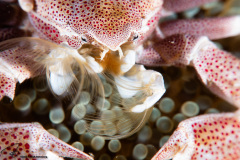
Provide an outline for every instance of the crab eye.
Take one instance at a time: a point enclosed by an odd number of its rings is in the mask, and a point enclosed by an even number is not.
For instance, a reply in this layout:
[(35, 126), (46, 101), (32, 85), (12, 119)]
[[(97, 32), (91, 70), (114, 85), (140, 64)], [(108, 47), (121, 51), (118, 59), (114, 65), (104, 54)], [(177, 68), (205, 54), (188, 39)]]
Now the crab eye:
[(87, 38), (84, 36), (81, 37), (82, 42), (87, 43)]
[(139, 37), (136, 33), (133, 37), (133, 40), (137, 40)]

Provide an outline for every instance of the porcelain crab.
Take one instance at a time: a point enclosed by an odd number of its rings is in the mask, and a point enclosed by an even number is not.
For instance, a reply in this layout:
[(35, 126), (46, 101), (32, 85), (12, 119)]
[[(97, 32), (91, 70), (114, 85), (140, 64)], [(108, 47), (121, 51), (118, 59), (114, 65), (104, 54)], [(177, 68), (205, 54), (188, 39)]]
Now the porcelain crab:
[[(59, 96), (64, 96), (69, 93), (77, 101), (75, 94), (78, 95), (84, 85), (83, 77), (76, 78), (74, 67), (83, 75), (89, 76), (92, 83), (100, 84), (98, 77), (90, 78), (95, 73), (106, 71), (112, 74), (109, 79), (118, 85), (117, 89), (121, 98), (131, 98), (138, 95), (140, 89), (140, 100), (136, 104), (125, 110), (135, 113), (144, 113), (141, 117), (147, 117), (148, 110), (162, 95), (165, 91), (161, 75), (153, 71), (147, 71), (141, 66), (134, 63), (151, 66), (170, 65), (192, 65), (197, 71), (201, 80), (216, 94), (234, 105), (239, 106), (239, 91), (238, 78), (239, 60), (227, 52), (219, 50), (209, 39), (214, 39), (237, 35), (240, 31), (240, 16), (211, 19), (195, 20), (181, 20), (158, 24), (159, 19), (174, 12), (178, 12), (213, 0), (190, 1), (186, 0), (180, 1), (169, 0), (164, 2), (159, 0), (138, 1), (67, 1), (19, 0), (20, 7), (27, 12), (36, 34), (43, 39), (33, 38), (16, 39), (7, 41), (1, 43), (1, 58), (4, 63), (1, 66), (1, 96), (7, 95), (12, 98), (14, 97), (15, 84), (17, 81), (22, 82), (26, 79), (41, 74), (45, 67), (53, 93)], [(209, 132), (207, 126), (216, 125), (215, 131), (220, 129), (218, 127), (226, 128), (231, 127), (232, 136), (221, 141), (238, 140), (236, 126), (238, 127), (237, 113), (230, 114), (210, 115), (184, 121), (166, 144), (154, 158), (163, 159), (181, 155), (181, 158), (203, 158), (217, 155), (219, 159), (224, 159), (226, 153), (216, 154), (199, 154), (198, 148), (211, 148), (212, 143), (197, 143), (198, 135), (193, 133)], [(226, 146), (229, 150), (231, 155), (237, 157), (237, 142), (230, 146)], [(93, 93), (103, 91), (101, 85), (95, 85)], [(143, 120), (133, 126), (141, 126)], [(73, 89), (72, 85), (77, 86), (77, 92)], [(228, 137), (229, 133), (220, 132)], [(235, 127), (228, 126), (236, 123)], [(203, 132), (200, 128), (195, 131), (197, 127), (203, 128)], [(220, 121), (225, 125), (219, 125)], [(224, 149), (220, 147), (215, 150)], [(86, 85), (91, 88), (90, 84)]]

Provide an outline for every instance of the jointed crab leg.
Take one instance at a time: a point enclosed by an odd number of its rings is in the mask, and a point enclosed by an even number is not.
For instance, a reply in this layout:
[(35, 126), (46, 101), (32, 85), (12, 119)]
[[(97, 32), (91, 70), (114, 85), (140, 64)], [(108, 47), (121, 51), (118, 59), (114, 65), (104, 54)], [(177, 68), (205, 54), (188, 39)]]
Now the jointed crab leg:
[(0, 88), (0, 99), (2, 99), (5, 95), (11, 98), (12, 100), (15, 94), (15, 87), (17, 82), (13, 77), (9, 76), (6, 75), (6, 73), (2, 73), (4, 72), (0, 73), (0, 80), (1, 78), (0, 85), (1, 85)]
[[(31, 74), (30, 67), (33, 63), (30, 59), (26, 66), (21, 60), (22, 60), (21, 52), (22, 54), (24, 50), (18, 49), (14, 49), (12, 50), (8, 50), (1, 52), (0, 53), (1, 64), (0, 65), (1, 69), (0, 71), (1, 75), (0, 88), (0, 99), (4, 96), (6, 95), (13, 99), (15, 92), (15, 86), (18, 81), (22, 83), (25, 79), (30, 78)], [(28, 64), (29, 62), (29, 66)]]
[(26, 156), (25, 158), (43, 159), (43, 156), (49, 159), (63, 159), (59, 157), (64, 157), (79, 158), (89, 160), (93, 159), (92, 157), (73, 147), (60, 140), (46, 131), (40, 124), (36, 123), (5, 123), (0, 125), (0, 151), (1, 149), (0, 155), (1, 159), (13, 159), (11, 158), (21, 159), (20, 156)]
[[(18, 28), (17, 27), (18, 24), (20, 20), (19, 16), (20, 12), (20, 8), (16, 5), (16, 1), (14, 0), (3, 0), (1, 1), (0, 2), (0, 9), (1, 7), (0, 14), (0, 42), (1, 42), (8, 39), (16, 37), (24, 36), (24, 31)], [(14, 57), (10, 51), (1, 52), (1, 48), (0, 51), (0, 62), (1, 60), (0, 67), (0, 100), (1, 100), (3, 96), (7, 96), (13, 99), (15, 92), (15, 88), (17, 81), (13, 75), (9, 70), (4, 62), (6, 60), (11, 60), (15, 58)], [(16, 64), (18, 63), (14, 61), (12, 62)], [(19, 75), (23, 74), (22, 73), (19, 72)], [(6, 54), (10, 53), (10, 55), (9, 56)], [(25, 77), (28, 78), (29, 76)]]
[(13, 99), (15, 92), (15, 87), (17, 82), (23, 83), (22, 82), (26, 79), (39, 75), (40, 72), (36, 72), (36, 68), (32, 66), (34, 66), (36, 62), (34, 62), (34, 55), (30, 56), (32, 55), (27, 54), (25, 50), (23, 49), (12, 49), (1, 52), (0, 53), (0, 61), (1, 59), (0, 70), (1, 79), (0, 84), (0, 99), (2, 99), (2, 97), (6, 95)]
[(0, 43), (0, 74), (1, 78), (0, 85), (0, 99), (6, 95), (12, 98), (14, 97), (15, 87), (15, 83), (19, 82), (21, 83), (25, 80), (31, 77), (31, 78), (37, 76), (41, 74), (45, 74), (45, 65), (39, 61), (44, 59), (46, 55), (50, 52), (50, 48), (55, 46), (50, 44), (46, 41), (36, 38), (17, 38), (15, 39), (8, 40)]
[(228, 37), (233, 36), (240, 34), (240, 16), (231, 16), (231, 17), (211, 18), (197, 19), (193, 19), (185, 20), (187, 19), (171, 21), (162, 23), (159, 25), (159, 29), (161, 38), (163, 38), (176, 34), (187, 34), (199, 36), (206, 36), (210, 39), (216, 39)]
[(200, 116), (186, 120), (180, 123), (177, 129), (173, 134), (165, 145), (159, 151), (151, 160), (162, 160), (171, 158), (179, 160), (208, 159), (208, 160), (217, 159), (225, 160), (228, 159), (239, 159), (240, 157), (239, 149), (240, 137), (239, 138), (240, 130), (239, 112), (234, 113), (214, 114)]
[[(235, 57), (231, 54), (217, 48), (213, 43), (209, 41), (207, 37), (202, 37), (186, 35), (173, 35), (151, 46), (143, 51), (137, 58), (137, 62), (140, 63), (151, 66), (170, 65), (190, 65), (195, 68), (201, 80), (212, 92), (238, 107), (240, 107), (240, 101), (239, 94), (240, 88), (239, 81), (240, 73), (238, 72), (240, 68), (240, 60)], [(238, 151), (240, 141), (238, 135), (240, 132), (239, 112), (235, 113), (210, 115), (196, 117), (182, 122), (169, 140), (156, 155), (153, 159), (170, 159), (168, 158), (181, 159), (239, 159), (240, 155)]]
[(214, 93), (232, 104), (240, 108), (240, 75), (239, 71), (240, 67), (240, 60), (231, 54), (226, 52), (219, 49), (214, 45), (209, 44), (209, 46), (207, 46), (199, 51), (198, 57), (194, 58), (192, 62), (192, 64), (198, 73), (203, 83)]
[(240, 79), (240, 73), (238, 72), (240, 67), (240, 60), (235, 57), (231, 54), (226, 52), (219, 49), (211, 42), (205, 37), (192, 36), (182, 35), (174, 35), (163, 40), (150, 47), (149, 49), (145, 49), (141, 55), (140, 53), (136, 61), (139, 63), (150, 66), (171, 65), (189, 65), (193, 66), (196, 70), (202, 82), (213, 92), (217, 95), (234, 105), (240, 108), (240, 87), (239, 83)]

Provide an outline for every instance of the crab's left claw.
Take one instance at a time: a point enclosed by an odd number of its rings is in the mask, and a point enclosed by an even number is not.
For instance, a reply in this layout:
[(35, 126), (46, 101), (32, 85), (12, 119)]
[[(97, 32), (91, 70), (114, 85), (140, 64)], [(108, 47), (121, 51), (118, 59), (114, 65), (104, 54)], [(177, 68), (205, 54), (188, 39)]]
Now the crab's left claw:
[(88, 160), (92, 160), (92, 157), (77, 149), (71, 146), (60, 140), (46, 131), (39, 123), (4, 123), (0, 125), (0, 151), (1, 149), (0, 155), (1, 159), (5, 159), (20, 158), (20, 156), (28, 158), (34, 158), (38, 159), (42, 158), (55, 159), (63, 159), (60, 157), (78, 158)]
[(173, 158), (175, 160), (205, 159), (211, 160), (212, 159), (220, 159), (224, 160), (229, 159), (239, 159), (240, 157), (239, 149), (240, 139), (239, 135), (240, 133), (240, 126), (239, 113), (233, 113), (213, 114), (200, 116), (186, 120), (180, 123), (177, 129), (173, 134), (168, 141), (158, 152), (151, 160), (161, 160)]
[[(78, 56), (76, 59), (78, 59), (79, 63), (84, 63), (84, 59), (78, 54), (76, 50), (70, 49), (63, 45), (58, 45), (42, 39), (29, 37), (25, 37), (21, 38), (17, 38), (4, 41), (0, 43), (0, 100), (5, 96), (9, 96), (12, 100), (14, 98), (15, 88), (17, 82), (21, 83), (25, 80), (37, 76), (47, 73), (47, 77), (50, 82), (51, 88), (55, 94), (60, 95), (70, 91), (66, 91), (74, 79), (74, 75), (70, 67), (73, 62), (74, 57), (68, 54), (74, 54)], [(75, 86), (79, 86), (77, 82)], [(68, 77), (65, 79), (61, 77)]]

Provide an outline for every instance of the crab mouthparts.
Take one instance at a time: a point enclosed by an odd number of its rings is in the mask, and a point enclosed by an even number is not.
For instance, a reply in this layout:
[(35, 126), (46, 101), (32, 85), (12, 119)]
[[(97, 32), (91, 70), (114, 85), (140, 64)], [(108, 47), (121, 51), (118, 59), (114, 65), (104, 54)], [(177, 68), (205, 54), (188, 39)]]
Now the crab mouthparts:
[[(100, 55), (101, 59), (102, 60), (103, 60), (106, 54), (109, 50), (109, 48), (105, 48), (103, 51), (103, 53), (102, 51)], [(123, 57), (123, 52), (121, 48), (122, 47), (118, 47), (115, 51), (118, 51), (120, 59)]]

